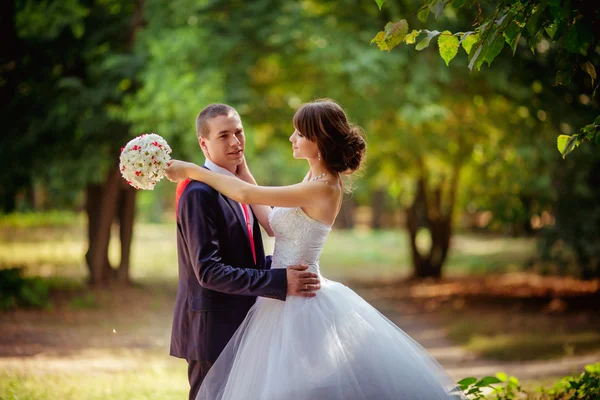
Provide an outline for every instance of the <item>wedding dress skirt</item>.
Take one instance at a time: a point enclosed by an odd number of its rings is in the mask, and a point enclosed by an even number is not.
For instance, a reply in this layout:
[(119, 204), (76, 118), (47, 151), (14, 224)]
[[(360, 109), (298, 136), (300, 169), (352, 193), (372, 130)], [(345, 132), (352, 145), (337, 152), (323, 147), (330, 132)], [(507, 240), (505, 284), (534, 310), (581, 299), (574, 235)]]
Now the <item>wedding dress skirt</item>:
[[(197, 400), (416, 400), (464, 399), (463, 395), (455, 390), (456, 385), (437, 362), (414, 340), (349, 288), (339, 283), (321, 277), (321, 288), (314, 298), (290, 296), (284, 301), (265, 298), (259, 298), (207, 375), (200, 389)], [(276, 208), (271, 214), (270, 221), (276, 235), (274, 267), (283, 267), (304, 261), (308, 263), (313, 271), (319, 272), (318, 257), (330, 228), (310, 218), (300, 209)]]

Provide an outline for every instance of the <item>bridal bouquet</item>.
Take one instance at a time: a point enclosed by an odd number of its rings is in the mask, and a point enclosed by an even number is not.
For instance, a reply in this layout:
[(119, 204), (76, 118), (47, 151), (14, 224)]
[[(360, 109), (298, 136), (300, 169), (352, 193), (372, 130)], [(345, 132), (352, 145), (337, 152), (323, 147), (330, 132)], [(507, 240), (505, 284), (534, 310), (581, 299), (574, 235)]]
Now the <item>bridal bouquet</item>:
[(120, 171), (123, 177), (129, 184), (137, 189), (153, 190), (155, 185), (159, 181), (165, 176), (164, 171), (170, 159), (171, 149), (167, 142), (159, 135), (153, 133), (151, 134), (144, 134), (129, 141), (125, 147), (121, 149), (120, 162)]

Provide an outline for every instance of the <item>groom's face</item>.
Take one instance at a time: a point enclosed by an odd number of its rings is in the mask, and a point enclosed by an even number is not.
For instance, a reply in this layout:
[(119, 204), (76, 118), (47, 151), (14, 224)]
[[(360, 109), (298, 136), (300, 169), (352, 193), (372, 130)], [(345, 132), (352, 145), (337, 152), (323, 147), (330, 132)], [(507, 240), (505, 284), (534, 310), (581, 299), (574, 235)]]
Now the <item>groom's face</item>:
[(245, 145), (245, 138), (242, 124), (239, 115), (231, 112), (228, 116), (221, 115), (211, 119), (207, 122), (209, 127), (209, 133), (204, 137), (199, 137), (199, 143), (207, 158), (208, 158), (216, 164), (235, 173), (237, 166), (243, 162)]

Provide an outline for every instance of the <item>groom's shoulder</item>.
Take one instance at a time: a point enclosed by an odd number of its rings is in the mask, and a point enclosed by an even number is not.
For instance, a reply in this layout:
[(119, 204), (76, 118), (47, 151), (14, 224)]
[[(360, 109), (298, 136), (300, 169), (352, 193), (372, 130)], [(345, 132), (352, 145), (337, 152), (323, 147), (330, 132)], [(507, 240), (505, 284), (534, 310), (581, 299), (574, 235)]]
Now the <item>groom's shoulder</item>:
[(186, 187), (182, 196), (203, 196), (201, 197), (208, 196), (215, 196), (219, 193), (210, 186), (205, 183), (193, 180), (192, 179)]

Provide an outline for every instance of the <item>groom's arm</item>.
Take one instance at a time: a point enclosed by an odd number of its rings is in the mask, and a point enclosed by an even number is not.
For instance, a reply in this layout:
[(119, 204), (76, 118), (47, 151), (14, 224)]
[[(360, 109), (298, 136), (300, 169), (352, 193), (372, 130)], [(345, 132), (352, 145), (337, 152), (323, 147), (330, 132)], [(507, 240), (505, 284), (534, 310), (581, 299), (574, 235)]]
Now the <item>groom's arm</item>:
[(179, 228), (185, 238), (190, 260), (196, 276), (203, 287), (223, 293), (266, 297), (285, 300), (287, 288), (287, 269), (260, 270), (251, 268), (239, 268), (224, 263), (221, 258), (216, 220), (216, 203), (215, 192), (207, 187), (197, 187), (189, 190), (182, 196), (179, 205)]

